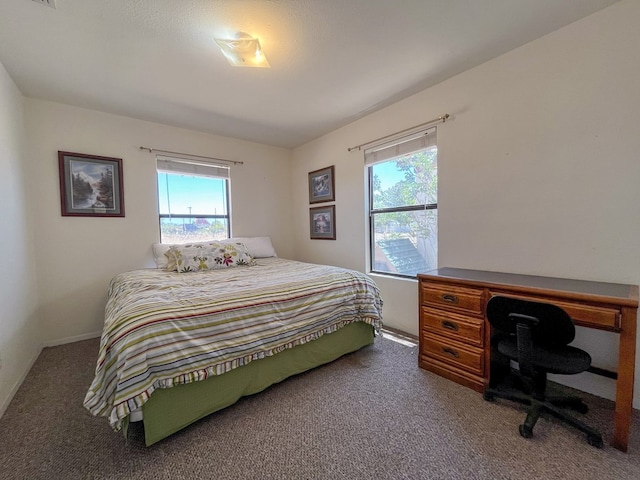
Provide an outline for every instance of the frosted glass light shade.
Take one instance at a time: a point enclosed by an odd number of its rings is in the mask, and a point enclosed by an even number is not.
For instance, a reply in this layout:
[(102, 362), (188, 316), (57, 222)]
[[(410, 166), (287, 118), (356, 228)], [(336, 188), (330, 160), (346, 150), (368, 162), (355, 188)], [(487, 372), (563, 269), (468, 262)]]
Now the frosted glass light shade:
[(235, 39), (215, 39), (215, 41), (228, 61), (232, 66), (269, 68), (270, 66), (262, 50), (258, 39), (244, 33), (239, 33)]

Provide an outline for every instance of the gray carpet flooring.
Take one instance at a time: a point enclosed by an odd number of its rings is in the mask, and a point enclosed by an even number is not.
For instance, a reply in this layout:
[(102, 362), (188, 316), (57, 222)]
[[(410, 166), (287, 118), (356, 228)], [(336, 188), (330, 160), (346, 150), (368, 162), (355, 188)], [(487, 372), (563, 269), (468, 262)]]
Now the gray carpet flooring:
[(612, 436), (613, 402), (586, 395), (591, 410), (585, 419), (601, 430), (606, 442), (602, 451), (588, 445), (585, 436), (552, 419), (541, 418), (530, 440), (519, 437), (518, 426), (524, 419), (523, 409), (505, 401), (485, 402), (480, 394), (417, 368), (417, 348), (402, 345), (382, 337), (374, 345), (329, 364), (287, 380), (208, 417), (149, 448), (144, 446), (141, 424), (132, 425), (128, 441), (110, 429), (105, 419), (92, 417), (81, 404), (91, 381), (98, 349), (98, 339), (44, 349), (0, 421), (0, 477), (4, 479), (494, 479), (640, 479), (640, 416), (634, 411), (629, 453), (622, 453), (609, 445)]

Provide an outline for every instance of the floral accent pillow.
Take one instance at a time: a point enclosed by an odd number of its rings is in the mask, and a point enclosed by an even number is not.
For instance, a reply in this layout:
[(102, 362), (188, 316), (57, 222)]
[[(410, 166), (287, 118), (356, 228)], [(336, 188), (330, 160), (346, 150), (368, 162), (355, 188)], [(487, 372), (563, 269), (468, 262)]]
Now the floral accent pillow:
[(212, 243), (221, 243), (219, 242), (208, 241), (210, 242), (197, 242), (186, 244), (157, 244), (159, 250), (164, 250), (163, 255), (165, 257), (164, 262), (156, 262), (159, 266), (162, 265), (163, 270), (172, 271), (177, 271), (176, 260), (176, 249), (189, 248), (196, 247), (207, 246)]
[(245, 245), (241, 243), (225, 244), (214, 242), (203, 244), (191, 244), (176, 246), (172, 246), (166, 254), (169, 261), (167, 269), (171, 269), (181, 273), (218, 269), (222, 269), (239, 266), (249, 266), (257, 264), (255, 259), (249, 254)]

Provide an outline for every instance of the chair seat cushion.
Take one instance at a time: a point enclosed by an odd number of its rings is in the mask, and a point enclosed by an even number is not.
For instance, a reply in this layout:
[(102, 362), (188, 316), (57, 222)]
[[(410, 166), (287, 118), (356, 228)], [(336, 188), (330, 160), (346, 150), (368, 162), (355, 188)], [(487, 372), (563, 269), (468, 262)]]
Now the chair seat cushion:
[[(591, 358), (589, 354), (583, 350), (571, 346), (567, 346), (552, 348), (538, 347), (534, 346), (532, 354), (532, 362), (534, 366), (551, 373), (558, 374), (576, 374), (587, 370), (591, 364)], [(513, 338), (503, 339), (498, 342), (498, 351), (509, 358), (514, 360), (518, 359), (517, 341)]]

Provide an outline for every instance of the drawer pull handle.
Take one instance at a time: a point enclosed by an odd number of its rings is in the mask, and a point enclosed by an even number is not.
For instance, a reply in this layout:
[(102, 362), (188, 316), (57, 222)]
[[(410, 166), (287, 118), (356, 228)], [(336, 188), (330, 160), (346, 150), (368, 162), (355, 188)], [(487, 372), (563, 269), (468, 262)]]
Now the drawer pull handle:
[(443, 301), (448, 303), (457, 304), (458, 302), (458, 297), (454, 295), (448, 294), (443, 294), (441, 297)]
[(442, 321), (442, 327), (449, 330), (454, 331), (458, 331), (458, 325), (452, 322), (448, 321)]
[(458, 358), (459, 356), (458, 352), (450, 348), (443, 348), (443, 352), (453, 357)]

